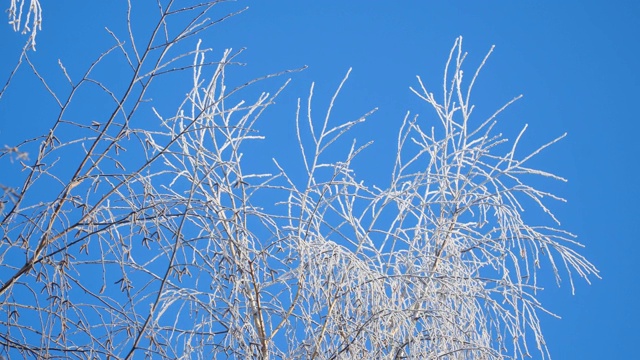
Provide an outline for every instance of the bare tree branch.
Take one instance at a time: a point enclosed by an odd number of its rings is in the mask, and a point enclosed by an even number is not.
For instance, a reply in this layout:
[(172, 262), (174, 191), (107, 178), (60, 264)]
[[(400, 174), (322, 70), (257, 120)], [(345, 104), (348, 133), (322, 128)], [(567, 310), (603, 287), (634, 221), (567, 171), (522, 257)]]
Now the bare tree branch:
[[(238, 12), (212, 18), (212, 11), (220, 1), (188, 2), (158, 1), (158, 20), (146, 37), (134, 32), (138, 5), (128, 3), (126, 34), (107, 30), (115, 42), (81, 74), (58, 63), (70, 89), (58, 92), (23, 50), (18, 66), (24, 62), (58, 106), (48, 134), (0, 149), (0, 184), (21, 180), (19, 185), (0, 185), (0, 355), (12, 358), (173, 358), (458, 359), (518, 359), (530, 356), (533, 345), (543, 358), (549, 358), (538, 315), (548, 312), (537, 299), (539, 269), (548, 267), (558, 279), (598, 276), (598, 270), (575, 250), (575, 236), (562, 229), (525, 222), (522, 211), (537, 206), (556, 227), (560, 225), (546, 203), (564, 199), (529, 184), (533, 175), (563, 181), (560, 176), (525, 166), (531, 158), (563, 137), (554, 139), (522, 157), (517, 147), (525, 129), (511, 143), (493, 130), (510, 102), (487, 119), (474, 119), (470, 94), (489, 53), (468, 83), (463, 77), (462, 38), (457, 39), (447, 61), (441, 98), (437, 98), (420, 79), (414, 93), (433, 109), (437, 121), (423, 120), (408, 113), (399, 129), (395, 161), (388, 187), (373, 187), (355, 176), (353, 164), (370, 143), (347, 139), (351, 129), (366, 121), (375, 109), (353, 120), (334, 124), (332, 112), (349, 72), (338, 86), (320, 122), (313, 109), (314, 85), (310, 90), (305, 107), (299, 99), (295, 123), (303, 170), (275, 158), (272, 173), (257, 172), (247, 142), (264, 139), (255, 125), (290, 81), (283, 79), (273, 93), (254, 91), (268, 80), (280, 78), (291, 71), (268, 75), (233, 87), (227, 79), (241, 52), (225, 51), (218, 60), (210, 60), (210, 50), (187, 42)], [(42, 14), (37, 0), (23, 18), (24, 1), (11, 1), (10, 17), (14, 28), (32, 32), (33, 47)], [(184, 98), (172, 108), (151, 97), (168, 91), (163, 80), (168, 75), (181, 74)], [(96, 68), (107, 64), (119, 67), (118, 86), (96, 74)], [(95, 105), (78, 108), (80, 91), (94, 91)], [(343, 154), (334, 149), (340, 143), (351, 144)]]

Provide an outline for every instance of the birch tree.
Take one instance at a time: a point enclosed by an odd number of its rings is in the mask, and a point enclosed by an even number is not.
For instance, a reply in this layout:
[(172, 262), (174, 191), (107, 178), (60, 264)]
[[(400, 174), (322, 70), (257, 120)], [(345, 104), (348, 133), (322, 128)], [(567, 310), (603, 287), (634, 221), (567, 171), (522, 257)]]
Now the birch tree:
[[(486, 119), (473, 116), (472, 89), (489, 54), (471, 76), (462, 73), (466, 54), (458, 37), (446, 60), (444, 75), (437, 91), (418, 77), (412, 90), (432, 112), (427, 118), (408, 113), (399, 122), (395, 160), (387, 185), (379, 188), (356, 176), (352, 165), (369, 146), (350, 137), (351, 129), (366, 121), (375, 110), (338, 124), (331, 112), (349, 73), (338, 87), (327, 110), (314, 109), (314, 85), (300, 101), (290, 123), (296, 130), (300, 162), (274, 158), (270, 173), (258, 171), (248, 143), (263, 140), (261, 119), (287, 84), (290, 71), (272, 74), (238, 85), (232, 85), (241, 51), (228, 50), (216, 55), (206, 36), (211, 27), (238, 13), (218, 15), (219, 1), (178, 2), (158, 0), (155, 27), (136, 33), (136, 4), (129, 2), (124, 34), (109, 30), (114, 44), (85, 69), (67, 70), (62, 60), (58, 71), (67, 81), (66, 87), (54, 86), (31, 60), (42, 13), (37, 0), (11, 1), (10, 24), (30, 35), (16, 68), (1, 74), (7, 81), (0, 95), (10, 90), (16, 70), (30, 71), (58, 106), (46, 119), (51, 129), (40, 137), (8, 144), (0, 151), (0, 355), (6, 358), (207, 359), (216, 358), (309, 359), (520, 359), (536, 354), (549, 358), (538, 316), (549, 313), (537, 299), (539, 272), (552, 272), (559, 280), (598, 276), (597, 269), (575, 250), (580, 247), (572, 234), (562, 229), (546, 203), (564, 199), (534, 186), (536, 176), (565, 181), (562, 177), (528, 166), (528, 161), (564, 136), (553, 139), (527, 154), (517, 148), (527, 126), (510, 141), (493, 130), (515, 98)], [(182, 79), (172, 96), (186, 94), (171, 111), (153, 98), (168, 90), (162, 83), (165, 76)], [(117, 89), (93, 73), (104, 64), (120, 67)], [(523, 218), (523, 210), (537, 207), (549, 222), (534, 225)], [(97, 103), (82, 107), (76, 99), (85, 90)], [(348, 144), (346, 152), (336, 150), (337, 144)]]

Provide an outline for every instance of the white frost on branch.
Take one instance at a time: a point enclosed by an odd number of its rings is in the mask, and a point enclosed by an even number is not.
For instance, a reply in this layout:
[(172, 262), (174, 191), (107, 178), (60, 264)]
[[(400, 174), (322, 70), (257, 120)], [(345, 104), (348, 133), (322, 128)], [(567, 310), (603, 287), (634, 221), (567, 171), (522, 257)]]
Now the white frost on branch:
[[(539, 274), (555, 274), (556, 281), (598, 277), (598, 270), (574, 249), (580, 246), (572, 234), (562, 229), (546, 203), (563, 199), (538, 187), (540, 177), (563, 181), (562, 177), (530, 167), (530, 159), (563, 137), (529, 150), (519, 144), (525, 129), (511, 142), (496, 130), (512, 100), (485, 119), (474, 114), (471, 93), (487, 55), (475, 71), (463, 78), (462, 38), (457, 39), (448, 57), (443, 77), (435, 94), (420, 77), (413, 92), (423, 100), (430, 117), (406, 114), (399, 128), (389, 184), (369, 187), (356, 173), (354, 165), (371, 142), (356, 143), (352, 133), (373, 111), (353, 119), (337, 121), (333, 111), (349, 73), (341, 81), (324, 112), (315, 111), (314, 85), (291, 117), (294, 150), (265, 170), (253, 142), (264, 137), (259, 131), (264, 111), (272, 106), (289, 81), (284, 79), (270, 94), (259, 86), (289, 72), (269, 75), (233, 86), (240, 52), (225, 51), (213, 62), (199, 41), (193, 51), (184, 42), (238, 12), (218, 18), (208, 17), (219, 0), (159, 1), (155, 31), (136, 33), (137, 26), (127, 26), (126, 44), (113, 32), (114, 43), (73, 83), (64, 103), (30, 61), (33, 73), (60, 106), (48, 118), (57, 119), (45, 135), (0, 150), (0, 183), (20, 183), (14, 189), (0, 184), (0, 355), (13, 358), (213, 359), (379, 359), (516, 360), (535, 356), (550, 359), (538, 316), (550, 313), (537, 298), (542, 284)], [(39, 25), (40, 8), (36, 0), (22, 22), (24, 1), (12, 1), (13, 26)], [(77, 91), (92, 92), (92, 106), (75, 107)], [(171, 27), (176, 14), (197, 26)], [(118, 70), (108, 74), (92, 73), (98, 65)], [(538, 208), (539, 216), (525, 218), (523, 212)], [(31, 158), (19, 158), (32, 148)]]
[(13, 28), (14, 31), (19, 31), (22, 27), (22, 34), (30, 33), (29, 40), (31, 48), (35, 50), (37, 30), (41, 30), (42, 18), (42, 9), (39, 0), (29, 0), (28, 9), (25, 9), (25, 4), (28, 0), (11, 0), (10, 8), (7, 10), (9, 18), (9, 23)]

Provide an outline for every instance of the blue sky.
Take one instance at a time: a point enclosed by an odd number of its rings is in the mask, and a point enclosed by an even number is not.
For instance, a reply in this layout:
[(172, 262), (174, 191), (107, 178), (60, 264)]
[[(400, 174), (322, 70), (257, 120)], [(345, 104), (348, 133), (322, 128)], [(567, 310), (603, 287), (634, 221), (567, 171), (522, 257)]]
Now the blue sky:
[[(444, 2), (420, 1), (252, 1), (229, 5), (229, 9), (249, 5), (248, 11), (230, 20), (203, 41), (217, 51), (227, 47), (247, 48), (241, 59), (246, 62), (245, 77), (305, 66), (310, 68), (293, 76), (293, 82), (278, 102), (279, 108), (266, 116), (273, 126), (263, 128), (267, 136), (280, 137), (292, 123), (296, 97), (305, 97), (311, 82), (315, 80), (320, 110), (349, 68), (354, 67), (335, 112), (350, 119), (378, 106), (379, 110), (355, 135), (361, 142), (373, 138), (376, 142), (357, 169), (362, 177), (381, 183), (392, 160), (387, 149), (395, 145), (395, 134), (407, 110), (428, 115), (428, 110), (408, 89), (416, 84), (416, 74), (433, 87), (440, 86), (444, 63), (456, 37), (462, 35), (470, 69), (478, 64), (493, 44), (497, 46), (480, 78), (475, 94), (478, 116), (489, 114), (513, 97), (525, 94), (508, 112), (501, 129), (511, 138), (525, 123), (530, 125), (523, 145), (533, 148), (567, 132), (568, 137), (537, 158), (534, 165), (569, 179), (567, 184), (548, 183), (548, 189), (568, 199), (568, 204), (552, 204), (564, 228), (578, 235), (585, 248), (581, 251), (600, 269), (603, 280), (594, 279), (591, 287), (578, 280), (575, 297), (566, 281), (560, 289), (548, 281), (540, 297), (547, 308), (563, 317), (562, 321), (543, 316), (544, 330), (552, 356), (557, 359), (602, 359), (631, 358), (640, 339), (640, 313), (636, 298), (640, 285), (633, 271), (640, 248), (638, 235), (639, 197), (637, 170), (640, 156), (636, 139), (639, 129), (636, 106), (640, 94), (640, 72), (637, 67), (640, 45), (636, 38), (640, 32), (640, 2), (620, 0), (614, 4), (597, 1), (476, 1)], [(62, 3), (42, 0), (45, 18), (34, 60), (45, 64), (48, 59), (62, 58), (70, 69), (74, 63), (86, 65), (109, 41), (102, 28), (122, 9), (108, 1)], [(5, 107), (1, 102), (28, 102), (9, 93), (0, 103), (0, 146), (46, 131), (47, 120), (37, 118), (38, 108), (26, 110), (34, 115), (25, 129), (15, 106)], [(0, 29), (0, 43), (6, 49), (0, 57), (0, 75), (3, 83), (24, 39), (4, 25)]]

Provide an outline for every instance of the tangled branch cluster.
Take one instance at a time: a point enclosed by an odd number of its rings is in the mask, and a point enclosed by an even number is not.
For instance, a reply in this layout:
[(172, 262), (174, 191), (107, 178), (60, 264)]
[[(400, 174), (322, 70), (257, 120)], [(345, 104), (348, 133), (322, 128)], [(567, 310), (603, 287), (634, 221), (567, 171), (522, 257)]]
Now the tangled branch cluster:
[[(2, 186), (0, 214), (0, 355), (12, 358), (226, 358), (514, 359), (529, 356), (531, 344), (548, 358), (538, 316), (544, 310), (536, 298), (538, 268), (552, 268), (558, 280), (563, 272), (585, 278), (598, 270), (575, 251), (574, 236), (558, 228), (528, 225), (520, 215), (530, 199), (554, 219), (542, 199), (562, 200), (523, 181), (530, 174), (562, 180), (559, 176), (527, 167), (527, 161), (559, 138), (528, 155), (518, 157), (516, 149), (523, 130), (513, 143), (492, 131), (504, 107), (483, 122), (473, 119), (470, 95), (482, 64), (467, 84), (463, 79), (462, 38), (457, 39), (448, 60), (439, 99), (420, 81), (415, 93), (434, 109), (438, 117), (434, 127), (407, 113), (398, 135), (395, 164), (388, 188), (371, 187), (356, 177), (351, 164), (367, 146), (354, 145), (338, 159), (331, 148), (371, 114), (334, 126), (330, 115), (342, 83), (323, 118), (319, 122), (312, 110), (313, 86), (306, 107), (299, 100), (295, 123), (304, 170), (290, 170), (291, 164), (274, 161), (272, 174), (252, 171), (251, 152), (245, 152), (247, 141), (261, 140), (255, 124), (288, 82), (274, 93), (252, 94), (260, 79), (235, 87), (228, 87), (225, 75), (239, 53), (226, 51), (218, 62), (208, 62), (200, 41), (192, 52), (176, 53), (177, 46), (228, 17), (209, 18), (218, 2), (199, 2), (180, 8), (159, 3), (158, 25), (147, 39), (135, 36), (129, 25), (128, 43), (113, 35), (115, 45), (96, 60), (78, 81), (59, 63), (70, 90), (65, 94), (50, 93), (60, 107), (48, 134), (0, 151), (2, 184), (15, 175), (21, 179), (19, 186)], [(146, 100), (164, 89), (157, 83), (170, 73), (191, 74), (190, 91), (172, 112)], [(114, 89), (92, 74), (104, 61), (124, 59), (126, 79)], [(109, 113), (74, 112), (80, 91), (93, 91), (96, 101), (111, 107)], [(24, 51), (22, 58), (43, 82), (47, 83)], [(12, 0), (13, 26), (20, 26), (19, 14)], [(24, 149), (35, 146), (38, 150), (28, 158)], [(177, 18), (184, 27), (169, 26)]]

